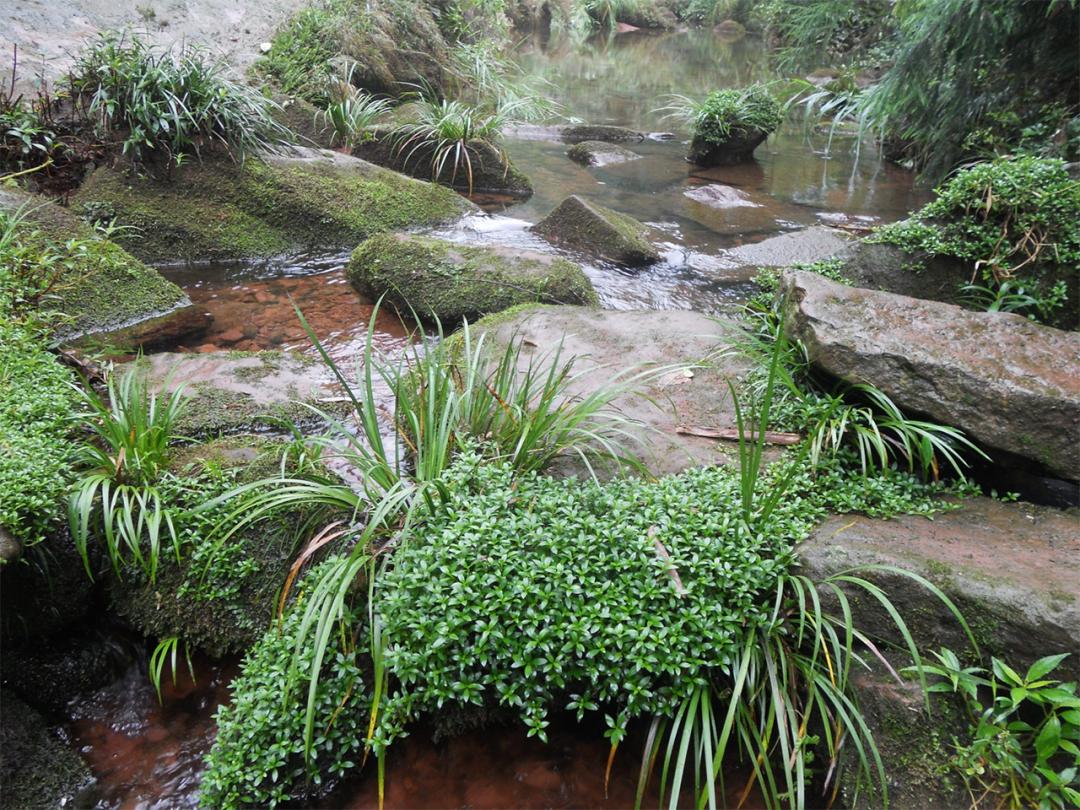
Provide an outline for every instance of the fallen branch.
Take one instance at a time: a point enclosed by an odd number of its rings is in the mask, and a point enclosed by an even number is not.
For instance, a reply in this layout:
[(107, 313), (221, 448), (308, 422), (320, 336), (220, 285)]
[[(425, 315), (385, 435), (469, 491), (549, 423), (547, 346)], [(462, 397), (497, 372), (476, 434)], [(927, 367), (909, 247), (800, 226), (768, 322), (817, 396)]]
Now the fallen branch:
[[(738, 441), (740, 437), (738, 428), (716, 429), (688, 426), (676, 426), (676, 434), (731, 441)], [(764, 440), (766, 444), (786, 446), (798, 444), (803, 438), (800, 434), (770, 431), (765, 431)], [(745, 438), (749, 441), (755, 441), (758, 433), (752, 429), (745, 432)]]

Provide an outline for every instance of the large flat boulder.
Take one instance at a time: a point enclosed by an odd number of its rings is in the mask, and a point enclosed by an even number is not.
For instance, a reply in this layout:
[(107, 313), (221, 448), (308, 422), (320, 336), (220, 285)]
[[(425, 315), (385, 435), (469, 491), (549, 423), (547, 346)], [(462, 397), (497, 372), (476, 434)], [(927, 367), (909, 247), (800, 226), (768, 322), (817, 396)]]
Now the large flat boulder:
[(972, 439), (987, 447), (1032, 460), (1058, 478), (1080, 480), (1080, 334), (1040, 326), (1017, 315), (997, 312), (970, 312), (949, 304), (845, 286), (808, 272), (785, 273), (782, 287), (788, 299), (787, 328), (805, 345), (812, 363), (835, 377), (854, 383), (868, 382), (878, 387), (906, 412), (925, 415), (938, 422), (960, 428)]
[(660, 260), (659, 252), (649, 239), (649, 232), (646, 226), (631, 217), (585, 200), (577, 195), (572, 195), (561, 202), (551, 213), (531, 229), (555, 245), (578, 251), (611, 263), (629, 266), (648, 264)]
[(241, 165), (221, 158), (184, 164), (167, 176), (155, 178), (130, 174), (118, 168), (98, 168), (73, 197), (72, 209), (96, 219), (115, 219), (116, 224), (132, 228), (117, 235), (119, 242), (140, 260), (161, 262), (245, 259), (275, 256), (297, 249), (351, 247), (374, 234), (406, 227), (447, 223), (476, 208), (452, 190), (408, 177), (350, 156), (323, 150), (297, 148), (289, 154), (246, 159)]
[(744, 266), (761, 267), (785, 267), (798, 263), (811, 263), (830, 258), (847, 245), (850, 239), (848, 234), (840, 230), (823, 226), (813, 226), (799, 230), (770, 237), (761, 241), (730, 249), (724, 255), (725, 259)]
[[(567, 393), (571, 396), (587, 396), (621, 372), (631, 368), (638, 370), (683, 364), (694, 367), (688, 370), (672, 370), (650, 380), (640, 389), (643, 396), (623, 395), (612, 404), (624, 415), (638, 423), (641, 443), (628, 446), (654, 475), (677, 473), (691, 467), (730, 463), (738, 452), (736, 443), (719, 441), (704, 434), (737, 426), (728, 381), (736, 383), (749, 371), (750, 363), (735, 356), (717, 360), (716, 351), (735, 340), (740, 331), (737, 323), (687, 311), (614, 311), (562, 306), (538, 306), (518, 309), (480, 320), (473, 328), (500, 346), (517, 339), (523, 340), (522, 366), (539, 357), (549, 363), (552, 351), (562, 343), (561, 363), (575, 357), (574, 372), (583, 371)], [(571, 463), (564, 472), (581, 472)]]
[[(799, 549), (800, 564), (805, 571), (818, 579), (860, 564), (890, 565), (916, 572), (938, 585), (960, 607), (984, 653), (1006, 657), (1015, 666), (1025, 666), (1042, 656), (1064, 652), (1073, 653), (1065, 668), (1080, 674), (1080, 581), (1075, 566), (1080, 557), (1080, 512), (1022, 503), (1006, 503), (986, 498), (965, 499), (959, 509), (934, 516), (932, 520), (916, 516), (901, 516), (885, 521), (854, 515), (835, 516), (825, 521)], [(868, 576), (883, 585), (923, 650), (947, 645), (960, 655), (968, 645), (961, 627), (933, 594), (906, 578), (881, 569)], [(856, 623), (878, 636), (891, 637), (890, 620), (873, 600), (864, 598), (857, 603)]]
[(563, 303), (596, 306), (599, 298), (580, 266), (550, 254), (499, 246), (469, 246), (434, 238), (408, 234), (384, 234), (365, 241), (353, 252), (347, 271), (349, 281), (360, 294), (373, 300), (383, 297), (407, 319), (415, 315), (426, 321), (437, 319), (448, 326), (467, 318), (471, 320), (524, 303)]
[(616, 143), (600, 141), (583, 141), (572, 145), (567, 151), (567, 157), (576, 162), (588, 166), (603, 166), (628, 162), (640, 159), (640, 155)]

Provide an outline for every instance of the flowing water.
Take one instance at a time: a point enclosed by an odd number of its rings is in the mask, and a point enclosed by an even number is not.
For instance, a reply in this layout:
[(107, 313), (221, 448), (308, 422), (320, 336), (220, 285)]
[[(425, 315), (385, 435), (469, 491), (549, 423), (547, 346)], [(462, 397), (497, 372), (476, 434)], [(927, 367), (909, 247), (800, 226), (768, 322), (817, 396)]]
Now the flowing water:
[[(723, 311), (747, 296), (749, 275), (731, 262), (727, 250), (816, 224), (859, 226), (896, 219), (928, 198), (908, 172), (883, 164), (865, 147), (857, 160), (851, 136), (832, 138), (790, 125), (757, 149), (753, 164), (698, 171), (683, 161), (686, 133), (627, 144), (641, 159), (603, 168), (585, 168), (568, 160), (564, 144), (524, 137), (508, 138), (507, 151), (535, 185), (536, 194), (523, 204), (487, 204), (487, 212), (437, 232), (450, 240), (552, 250), (526, 230), (572, 193), (649, 222), (660, 235), (664, 261), (634, 272), (594, 263), (584, 264), (606, 307)], [(536, 807), (623, 806), (632, 803), (637, 757), (629, 742), (615, 764), (610, 797), (605, 798), (603, 771), (608, 752), (600, 730), (556, 722), (550, 746), (526, 739), (519, 727), (494, 728), (437, 744), (420, 732), (394, 750), (389, 767), (388, 806)], [(709, 30), (693, 30), (661, 35), (627, 34), (584, 43), (525, 41), (517, 57), (525, 72), (542, 80), (567, 114), (592, 124), (613, 124), (655, 133), (674, 128), (657, 110), (670, 92), (700, 97), (710, 89), (770, 79), (764, 45), (751, 38), (728, 42)], [(236, 664), (218, 665), (203, 661), (195, 685), (183, 675), (159, 706), (144, 673), (135, 667), (118, 683), (75, 705), (69, 730), (100, 780), (102, 808), (194, 807), (202, 757), (213, 739), (213, 709), (225, 699)], [(362, 344), (373, 306), (353, 293), (342, 272), (347, 253), (289, 257), (259, 265), (210, 265), (165, 271), (215, 317), (213, 327), (195, 343), (176, 348), (188, 351), (285, 349), (312, 351), (292, 307), (297, 304), (336, 360), (351, 360)], [(709, 183), (726, 183), (744, 192), (755, 205), (716, 209), (688, 198), (685, 191)], [(337, 793), (334, 806), (375, 807), (374, 781), (369, 771)], [(375, 325), (380, 349), (399, 352), (409, 339), (397, 320), (385, 313)]]

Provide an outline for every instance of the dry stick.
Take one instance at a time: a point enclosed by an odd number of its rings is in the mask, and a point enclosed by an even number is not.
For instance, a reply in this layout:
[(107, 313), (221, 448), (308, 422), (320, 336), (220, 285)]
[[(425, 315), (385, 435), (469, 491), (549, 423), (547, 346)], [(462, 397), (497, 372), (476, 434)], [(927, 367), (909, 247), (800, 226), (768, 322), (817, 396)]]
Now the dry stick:
[(687, 591), (684, 587), (676, 567), (672, 564), (670, 556), (666, 548), (656, 535), (658, 528), (654, 525), (648, 529), (647, 535), (653, 540), (655, 550), (658, 556), (668, 564), (668, 568), (667, 572), (674, 584), (677, 596), (681, 597), (685, 595)]
[[(681, 425), (676, 427), (676, 434), (723, 440), (739, 441), (739, 430), (734, 428), (718, 429)], [(798, 444), (803, 438), (800, 434), (783, 432), (767, 431), (763, 434), (765, 443), (769, 444), (787, 446)], [(749, 440), (756, 440), (758, 431), (752, 429), (745, 434)]]

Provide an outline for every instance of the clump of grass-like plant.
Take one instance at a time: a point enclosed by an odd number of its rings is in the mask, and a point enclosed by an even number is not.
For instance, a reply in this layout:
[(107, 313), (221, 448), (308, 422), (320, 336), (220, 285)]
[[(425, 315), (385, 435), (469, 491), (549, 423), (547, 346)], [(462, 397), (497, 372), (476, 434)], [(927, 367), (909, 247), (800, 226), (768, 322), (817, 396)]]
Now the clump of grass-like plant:
[(136, 565), (153, 583), (164, 548), (167, 544), (179, 562), (181, 551), (173, 517), (157, 486), (167, 467), (170, 444), (176, 439), (175, 424), (185, 404), (183, 385), (164, 396), (150, 390), (145, 375), (135, 366), (119, 374), (112, 370), (107, 377), (105, 398), (88, 386), (79, 390), (85, 410), (77, 418), (91, 435), (76, 448), (76, 463), (81, 469), (69, 498), (69, 519), (74, 541), (92, 578), (89, 550), (91, 539), (100, 535), (116, 575), (121, 577), (125, 566)]
[(252, 152), (274, 148), (289, 132), (272, 117), (277, 105), (252, 88), (227, 78), (221, 65), (211, 62), (206, 54), (186, 44), (175, 51), (157, 51), (139, 38), (106, 34), (90, 45), (78, 58), (68, 81), (70, 94), (96, 124), (102, 135), (117, 140), (126, 156), (140, 164), (157, 157), (167, 164), (178, 164), (190, 156), (200, 156), (203, 150), (217, 145), (236, 159)]
[(325, 109), (316, 113), (315, 124), (331, 131), (331, 142), (350, 147), (374, 137), (373, 130), (382, 122), (394, 106), (390, 99), (377, 97), (365, 92), (353, 84), (354, 65), (346, 78), (333, 81)]
[(739, 89), (727, 89), (714, 91), (701, 101), (680, 95), (670, 95), (668, 104), (657, 111), (665, 113), (667, 118), (679, 120), (689, 127), (693, 136), (707, 143), (717, 145), (724, 144), (736, 139), (749, 139), (760, 135), (767, 136), (776, 130), (783, 118), (782, 108), (766, 87), (760, 83)]
[(437, 99), (425, 94), (417, 94), (409, 106), (408, 120), (396, 126), (391, 136), (395, 143), (395, 148), (405, 167), (415, 159), (429, 162), (432, 181), (441, 181), (448, 176), (451, 186), (463, 177), (470, 195), (473, 189), (474, 163), (482, 164), (486, 152), (488, 161), (495, 157), (509, 172), (509, 164), (500, 142), (503, 127), (520, 118), (519, 114), (532, 103), (526, 99), (516, 98), (491, 109), (471, 105), (459, 100)]

